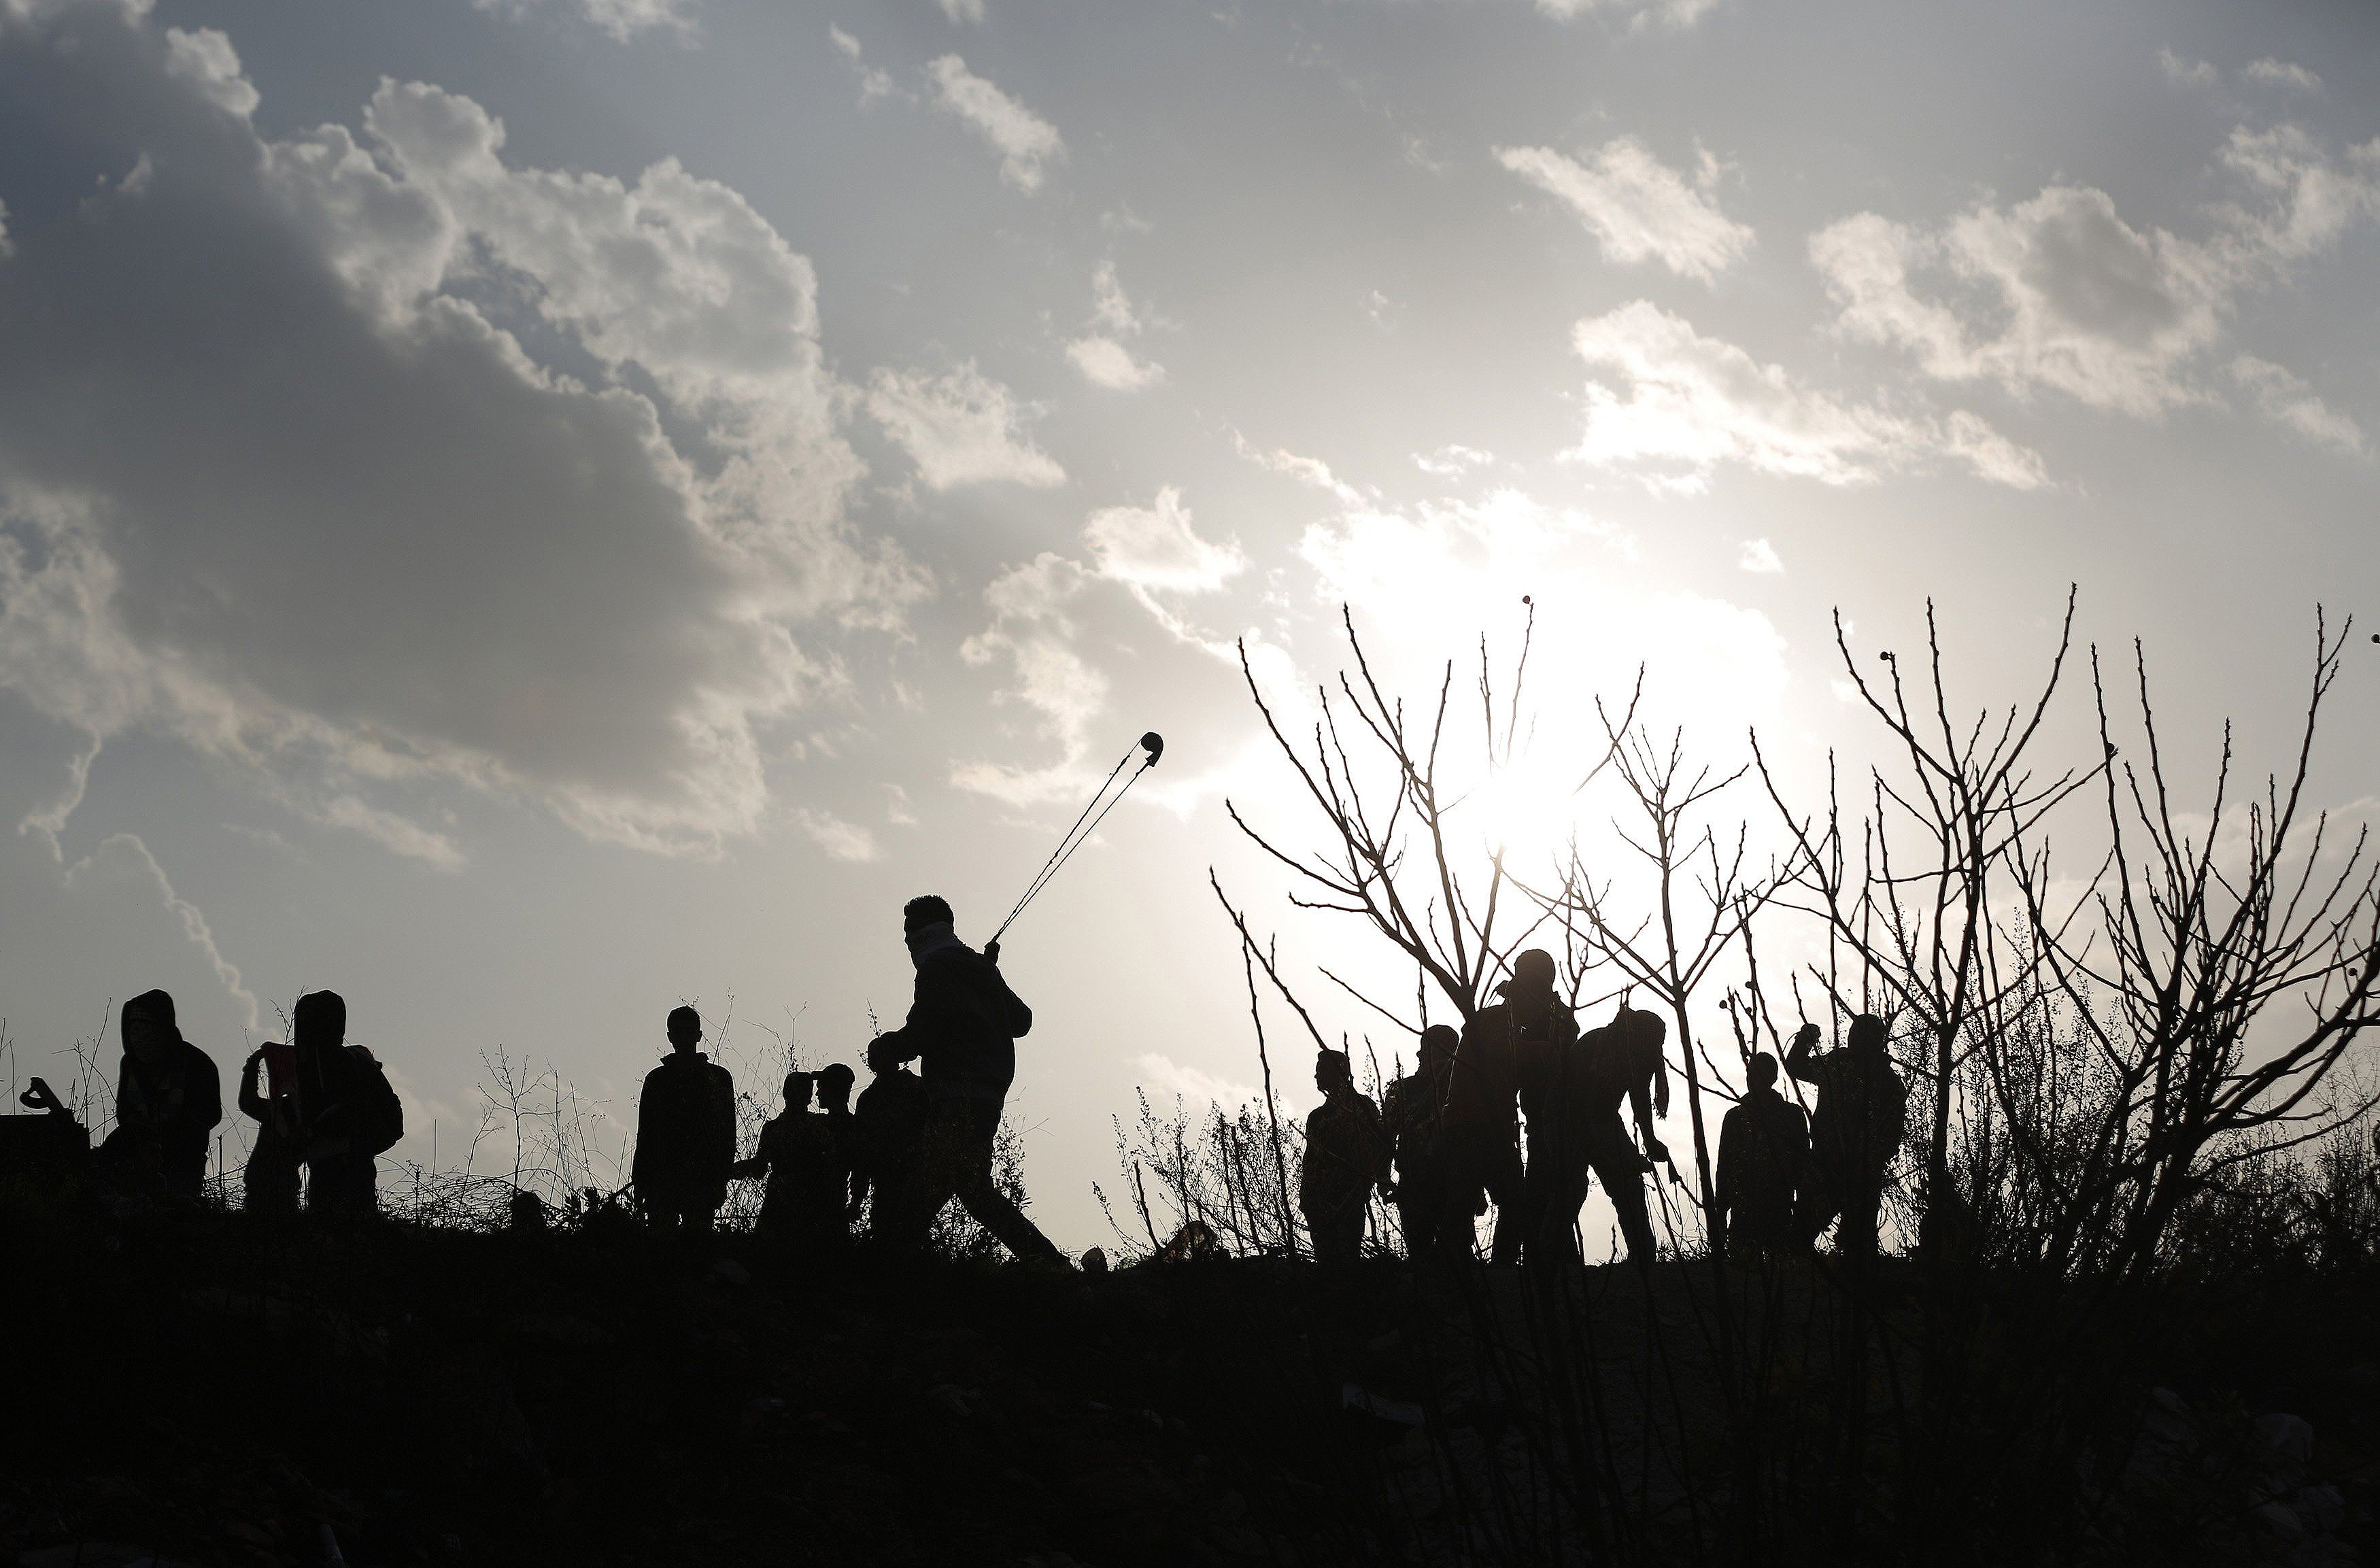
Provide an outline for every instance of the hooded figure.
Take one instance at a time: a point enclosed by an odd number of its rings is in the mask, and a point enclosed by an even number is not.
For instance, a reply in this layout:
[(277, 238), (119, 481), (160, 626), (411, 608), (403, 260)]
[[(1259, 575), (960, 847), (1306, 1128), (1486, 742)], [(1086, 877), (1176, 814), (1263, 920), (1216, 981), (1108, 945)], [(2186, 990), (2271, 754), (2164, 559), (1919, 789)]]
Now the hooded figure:
[(638, 1138), (631, 1175), (645, 1216), (657, 1229), (709, 1231), (724, 1198), (737, 1143), (733, 1076), (697, 1049), (703, 1036), (698, 1013), (689, 1005), (672, 1010), (665, 1027), (674, 1051), (645, 1077), (638, 1103)]
[(378, 1061), (364, 1047), (345, 1042), (346, 1003), (337, 992), (319, 991), (300, 996), (292, 1015), (298, 1153), (309, 1173), (308, 1209), (318, 1215), (352, 1218), (377, 1213), (377, 1157), (403, 1137), (403, 1107)]
[(140, 1185), (154, 1184), (173, 1198), (197, 1202), (204, 1185), (209, 1135), (222, 1118), (219, 1071), (210, 1056), (179, 1035), (173, 999), (163, 990), (152, 990), (124, 1003), (118, 1025), (123, 1050), (115, 1107), (116, 1127), (101, 1148), (108, 1163)]
[(956, 939), (952, 906), (937, 895), (912, 899), (904, 908), (904, 937), (916, 970), (915, 998), (905, 1025), (875, 1042), (895, 1062), (920, 1060), (927, 1100), (921, 1224), (928, 1227), (951, 1197), (957, 1197), (973, 1218), (1018, 1258), (1062, 1263), (1062, 1255), (996, 1185), (992, 1166), (1006, 1093), (1014, 1075), (1014, 1040), (1031, 1028), (1032, 1012), (1010, 989), (994, 962)]

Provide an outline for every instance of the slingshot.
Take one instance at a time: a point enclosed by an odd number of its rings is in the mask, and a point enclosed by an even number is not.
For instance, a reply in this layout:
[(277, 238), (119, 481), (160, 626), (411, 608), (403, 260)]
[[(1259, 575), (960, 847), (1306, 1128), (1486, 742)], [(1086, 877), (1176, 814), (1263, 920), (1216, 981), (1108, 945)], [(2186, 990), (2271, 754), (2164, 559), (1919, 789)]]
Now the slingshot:
[[(1153, 731), (1145, 733), (1111, 772), (990, 939), (995, 944), (1030, 903), (1097, 829), (1141, 775), (1156, 765), (1164, 749), (1163, 736)], [(1117, 780), (1137, 754), (1146, 753), (1140, 766), (1117, 787)]]

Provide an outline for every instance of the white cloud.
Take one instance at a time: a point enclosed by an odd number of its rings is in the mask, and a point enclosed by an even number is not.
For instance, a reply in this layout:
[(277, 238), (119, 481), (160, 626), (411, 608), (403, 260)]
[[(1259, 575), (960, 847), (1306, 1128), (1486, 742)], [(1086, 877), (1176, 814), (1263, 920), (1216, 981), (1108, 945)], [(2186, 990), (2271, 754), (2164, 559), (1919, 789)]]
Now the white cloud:
[(862, 45), (857, 39), (839, 27), (830, 24), (830, 40), (858, 75), (861, 85), (860, 103), (864, 106), (879, 99), (904, 96), (885, 70), (864, 64)]
[(824, 809), (805, 807), (795, 808), (792, 816), (795, 823), (830, 858), (849, 863), (868, 863), (879, 857), (879, 848), (871, 831)]
[(2157, 56), (2159, 66), (2168, 81), (2177, 87), (2198, 88), (2212, 86), (2218, 80), (2219, 74), (2212, 65), (2204, 61), (2188, 59), (2176, 54), (2170, 47), (2160, 47)]
[(2300, 92), (2318, 93), (2322, 87), (2320, 77), (2304, 67), (2269, 57), (2256, 59), (2245, 67), (2245, 73), (2251, 79), (2268, 84), (2285, 86)]
[[(357, 134), (337, 124), (261, 141), (228, 39), (154, 30), (140, 8), (82, 6), (21, 23), (73, 43), (41, 53), (64, 77), (56, 102), (99, 106), (42, 128), (60, 161), (119, 167), (113, 147), (164, 147), (140, 191), (103, 189), (84, 206), (105, 222), (48, 225), (0, 271), (0, 310), (20, 326), (0, 368), (0, 679), (42, 713), (97, 737), (145, 727), (244, 767), (260, 792), (404, 853), (451, 865), (461, 850), (389, 798), (407, 784), (455, 784), (545, 802), (584, 833), (654, 848), (706, 851), (762, 820), (761, 728), (832, 678), (799, 640), (835, 622), (891, 625), (922, 590), (918, 574), (881, 545), (862, 545), (841, 511), (859, 464), (837, 431), (836, 391), (821, 362), (812, 269), (736, 192), (663, 160), (633, 182), (505, 163), (503, 126), (473, 102), (421, 84), (383, 83)], [(529, 343), (560, 343), (574, 373), (539, 364)], [(54, 396), (63, 375), (81, 389), (72, 410)], [(662, 414), (697, 437), (681, 452)]]
[(1716, 7), (1719, 0), (1536, 0), (1537, 9), (1545, 15), (1564, 20), (1587, 14), (1609, 14), (1636, 29), (1644, 29), (1657, 23), (1677, 28), (1689, 27)]
[(1706, 153), (1694, 183), (1664, 164), (1633, 137), (1620, 137), (1592, 152), (1584, 164), (1550, 149), (1521, 147), (1497, 150), (1501, 164), (1566, 203), (1598, 241), (1607, 259), (1629, 264), (1655, 259), (1680, 274), (1708, 283), (1750, 249), (1754, 231), (1726, 217), (1707, 194), (1718, 169)]
[(1948, 381), (1992, 380), (2021, 395), (2048, 388), (2092, 406), (2146, 418), (2208, 396), (2200, 370), (2242, 292), (2269, 281), (2287, 264), (2329, 249), (2351, 226), (2380, 210), (2380, 141), (2351, 150), (2343, 161), (2327, 156), (2302, 129), (2285, 126), (2264, 131), (2234, 130), (2218, 161), (2246, 195), (2216, 210), (2214, 230), (2198, 240), (2126, 223), (2104, 190), (2056, 185), (2010, 208), (1984, 201), (1930, 233), (1867, 213), (1837, 222), (1812, 237), (1811, 254), (1840, 309), (1840, 324), (1851, 335), (1908, 349), (1926, 374)]
[(1122, 335), (1137, 334), (1142, 324), (1138, 314), (1122, 286), (1112, 261), (1102, 261), (1095, 269), (1093, 277), (1095, 322), (1105, 330)]
[(1084, 376), (1095, 384), (1115, 390), (1137, 390), (1163, 380), (1163, 366), (1136, 359), (1121, 339), (1137, 334), (1142, 329), (1141, 318), (1123, 288), (1111, 261), (1101, 261), (1095, 271), (1093, 322), (1097, 330), (1067, 344), (1067, 356)]
[(1235, 543), (1213, 544), (1196, 533), (1192, 515), (1175, 486), (1160, 488), (1151, 508), (1111, 507), (1093, 512), (1083, 533), (1100, 575), (1138, 589), (1192, 593), (1213, 592), (1245, 569), (1248, 562)]
[(1414, 453), (1413, 461), (1421, 471), (1438, 478), (1453, 479), (1494, 462), (1493, 454), (1457, 444), (1450, 444), (1430, 454)]
[(2298, 376), (2278, 365), (2244, 353), (2234, 359), (2229, 367), (2232, 379), (2248, 393), (2264, 418), (2289, 430), (2312, 444), (2352, 456), (2365, 455), (2369, 448), (2364, 433), (2351, 418), (2329, 407)]
[(1135, 359), (1130, 350), (1116, 339), (1103, 335), (1094, 335), (1070, 341), (1065, 347), (1069, 359), (1088, 382), (1111, 390), (1139, 390), (1163, 380), (1163, 366)]
[(189, 31), (169, 27), (165, 33), (167, 45), (165, 65), (168, 75), (190, 85), (208, 102), (240, 119), (251, 115), (261, 100), (244, 74), (228, 35), (213, 28)]
[(1002, 178), (1027, 195), (1039, 189), (1046, 164), (1063, 159), (1064, 145), (1056, 128), (985, 79), (973, 75), (956, 54), (938, 57), (929, 67), (929, 75), (937, 89), (937, 105), (965, 120), (1002, 158)]
[(988, 665), (1004, 660), (1013, 665), (1014, 685), (995, 700), (1022, 702), (1038, 715), (1037, 728), (1060, 743), (1061, 760), (1042, 769), (1022, 769), (1003, 764), (973, 761), (953, 770), (955, 785), (1019, 806), (1074, 796), (1081, 787), (1089, 725), (1105, 711), (1110, 683), (1076, 650), (1078, 629), (1071, 609), (1093, 579), (1082, 564), (1046, 552), (996, 578), (984, 591), (991, 624), (962, 645), (962, 656), (970, 664)]
[[(582, 20), (617, 42), (627, 43), (641, 31), (668, 29), (689, 40), (695, 31), (694, 0), (566, 0), (566, 4)], [(483, 11), (524, 15), (535, 6), (537, 0), (472, 0), (476, 7)]]
[(982, 24), (986, 19), (986, 0), (937, 0), (947, 18), (953, 24)]
[(1240, 456), (1270, 471), (1282, 474), (1308, 487), (1329, 493), (1347, 506), (1362, 506), (1368, 500), (1363, 492), (1339, 478), (1325, 461), (1278, 448), (1269, 451), (1257, 449), (1235, 433), (1235, 444)]
[(1055, 487), (1065, 482), (1065, 471), (1025, 434), (1024, 426), (1038, 410), (967, 362), (939, 377), (880, 369), (872, 378), (867, 398), (868, 410), (912, 457), (928, 487), (939, 491), (980, 482), (1012, 482), (1034, 488)]
[(1209, 1100), (1230, 1112), (1261, 1098), (1257, 1088), (1194, 1067), (1179, 1064), (1160, 1053), (1151, 1052), (1139, 1055), (1135, 1064), (1150, 1085), (1161, 1092), (1178, 1095), (1192, 1105)]
[(1780, 557), (1766, 537), (1742, 541), (1739, 551), (1737, 564), (1741, 570), (1758, 575), (1782, 574), (1785, 568)]
[(1567, 459), (1636, 472), (1656, 489), (1699, 492), (1723, 462), (1838, 485), (1871, 481), (1885, 468), (1908, 467), (1937, 454), (1961, 458), (1984, 478), (2025, 488), (2041, 481), (2038, 459), (1998, 439), (1980, 419), (1963, 415), (1949, 424), (1838, 398), (1796, 383), (1780, 365), (1762, 365), (1732, 343), (1703, 336), (1684, 320), (1641, 300), (1577, 324), (1572, 340), (1578, 354), (1621, 384), (1593, 380), (1586, 387), (1587, 428)]

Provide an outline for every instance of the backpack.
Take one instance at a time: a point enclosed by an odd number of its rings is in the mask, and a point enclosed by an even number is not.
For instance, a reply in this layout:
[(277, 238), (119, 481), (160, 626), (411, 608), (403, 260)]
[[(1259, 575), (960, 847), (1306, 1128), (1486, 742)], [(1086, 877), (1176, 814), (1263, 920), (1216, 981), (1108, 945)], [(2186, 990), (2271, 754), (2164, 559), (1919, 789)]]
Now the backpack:
[(389, 1081), (384, 1069), (368, 1054), (357, 1053), (357, 1082), (360, 1113), (356, 1130), (358, 1151), (377, 1157), (395, 1146), (404, 1136), (405, 1125), (402, 1100)]

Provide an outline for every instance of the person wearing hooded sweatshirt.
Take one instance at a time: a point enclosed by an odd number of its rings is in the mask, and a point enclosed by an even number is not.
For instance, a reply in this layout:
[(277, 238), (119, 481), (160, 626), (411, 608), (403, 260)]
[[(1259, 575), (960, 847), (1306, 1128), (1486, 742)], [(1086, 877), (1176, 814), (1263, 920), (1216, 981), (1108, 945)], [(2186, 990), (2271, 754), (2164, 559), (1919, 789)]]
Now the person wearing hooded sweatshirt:
[(311, 1214), (351, 1219), (377, 1213), (377, 1158), (403, 1136), (403, 1106), (377, 1060), (365, 1047), (346, 1043), (346, 1007), (342, 996), (327, 990), (302, 994), (292, 1013), (298, 1153), (308, 1173), (307, 1204)]
[(173, 999), (163, 990), (152, 990), (128, 1000), (121, 1008), (119, 1027), (124, 1051), (115, 1104), (116, 1126), (101, 1149), (103, 1158), (138, 1183), (156, 1183), (172, 1197), (195, 1202), (201, 1197), (205, 1177), (208, 1136), (222, 1118), (220, 1074), (210, 1055), (179, 1035)]
[(954, 1195), (974, 1219), (1018, 1258), (1063, 1264), (1062, 1255), (997, 1186), (992, 1168), (1004, 1100), (1015, 1071), (1014, 1040), (1031, 1028), (1032, 1012), (1011, 990), (996, 966), (997, 946), (981, 954), (955, 938), (953, 912), (943, 898), (929, 895), (911, 900), (904, 908), (904, 935), (917, 973), (913, 1005), (903, 1027), (878, 1039), (890, 1062), (921, 1061), (927, 1102), (922, 1203), (927, 1226)]
[[(697, 1049), (703, 1038), (699, 1014), (688, 1005), (672, 1010), (665, 1025), (673, 1053), (645, 1077), (638, 1103), (638, 1130), (631, 1174), (644, 1215), (657, 1229), (708, 1232), (725, 1198), (730, 1172), (735, 1159), (737, 1131), (732, 1075)], [(808, 1085), (803, 1084), (802, 1104), (807, 1107)]]

